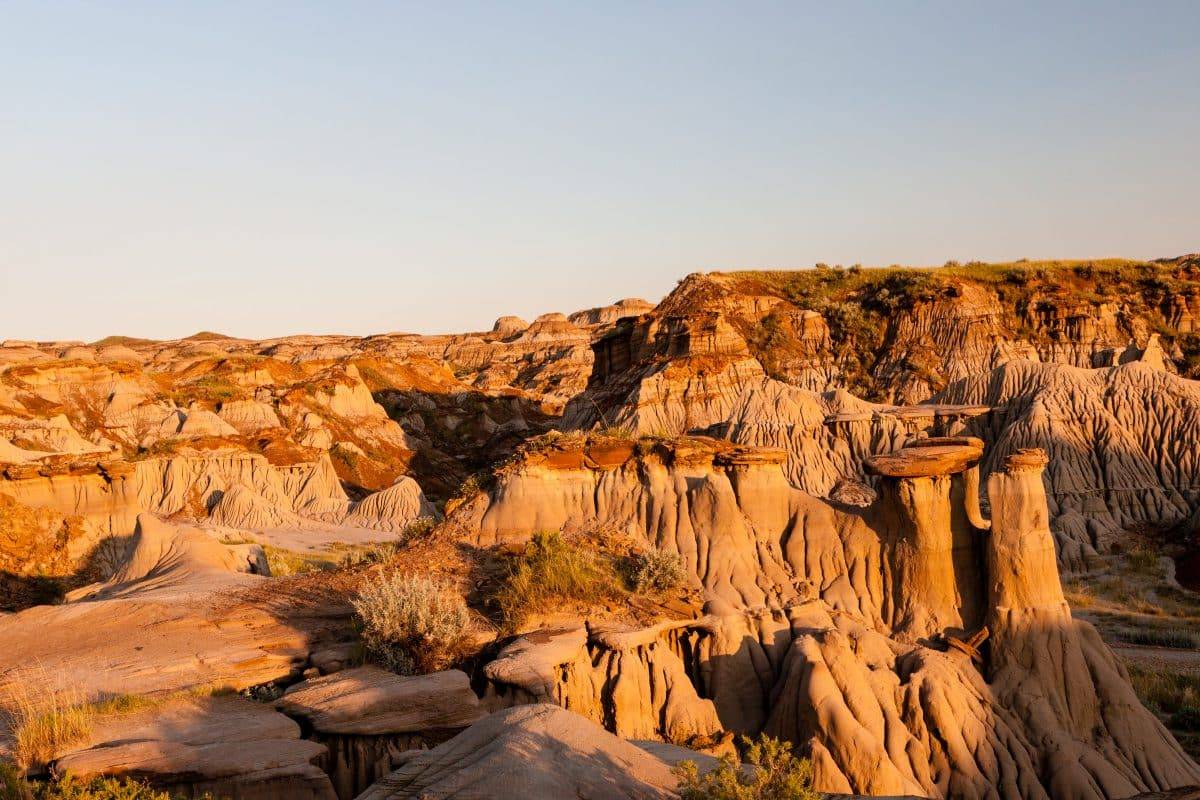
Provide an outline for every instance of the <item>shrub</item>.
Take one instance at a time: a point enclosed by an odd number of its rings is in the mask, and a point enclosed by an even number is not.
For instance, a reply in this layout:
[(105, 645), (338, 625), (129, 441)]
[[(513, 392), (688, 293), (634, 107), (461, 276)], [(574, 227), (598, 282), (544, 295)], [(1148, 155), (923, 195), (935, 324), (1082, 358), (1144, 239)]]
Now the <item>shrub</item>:
[[(85, 781), (67, 775), (60, 780), (41, 786), (35, 793), (36, 800), (172, 800), (168, 793), (155, 790), (142, 783), (126, 778), (95, 778)], [(204, 797), (211, 798), (211, 794)]]
[(560, 607), (564, 603), (575, 602), (589, 604), (619, 597), (618, 577), (612, 567), (564, 539), (558, 532), (540, 532), (535, 534), (512, 566), (503, 586), (495, 598), (506, 628), (513, 631), (533, 613)]
[(394, 573), (384, 573), (362, 587), (352, 603), (363, 625), (363, 641), (368, 655), (386, 667), (401, 674), (419, 674), (443, 669), (451, 664), (461, 648), (470, 620), (469, 613), (462, 598), (442, 584), (430, 579)]
[(271, 577), (284, 577), (307, 574), (322, 571), (328, 571), (334, 568), (334, 564), (330, 561), (317, 556), (312, 556), (283, 549), (264, 544), (263, 549)]
[(1161, 556), (1149, 550), (1138, 547), (1130, 550), (1126, 556), (1127, 564), (1132, 571), (1153, 578), (1161, 577), (1162, 573)]
[(12, 763), (0, 762), (0, 800), (34, 800), (31, 789), (24, 779), (21, 771)]
[(1133, 631), (1119, 630), (1116, 638), (1127, 643), (1142, 646), (1192, 650), (1200, 649), (1200, 644), (1192, 634), (1183, 629), (1167, 630), (1149, 628)]
[(420, 516), (407, 523), (400, 536), (402, 542), (410, 542), (426, 538), (431, 534), (436, 526), (436, 521), (433, 517), (427, 516)]
[(348, 569), (368, 565), (385, 563), (398, 553), (402, 543), (399, 539), (397, 540), (372, 543), (368, 545), (351, 547), (342, 557), (338, 566), (342, 569)]
[(732, 756), (724, 755), (715, 769), (701, 776), (694, 761), (683, 761), (673, 769), (679, 779), (678, 790), (681, 800), (817, 800), (822, 796), (813, 790), (811, 762), (795, 757), (790, 744), (763, 735), (753, 742), (743, 737), (741, 741), (746, 748), (745, 759), (755, 769), (743, 771)]
[(635, 437), (630, 428), (624, 426), (612, 424), (614, 425), (603, 425), (594, 432), (598, 437), (613, 438), (623, 440), (630, 440)]
[(652, 550), (634, 555), (629, 558), (629, 583), (636, 592), (668, 592), (681, 586), (685, 580), (685, 572), (682, 560), (678, 554), (665, 551)]

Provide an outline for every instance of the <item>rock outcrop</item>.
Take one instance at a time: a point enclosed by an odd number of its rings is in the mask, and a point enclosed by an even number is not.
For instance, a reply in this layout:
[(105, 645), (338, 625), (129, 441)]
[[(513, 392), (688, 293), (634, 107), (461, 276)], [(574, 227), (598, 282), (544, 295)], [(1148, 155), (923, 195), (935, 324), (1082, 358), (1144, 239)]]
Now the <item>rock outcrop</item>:
[(1187, 518), (1200, 503), (1200, 462), (1192, 445), (1200, 433), (1200, 385), (1141, 362), (1097, 370), (1013, 360), (991, 372), (957, 381), (938, 397), (939, 401), (983, 404), (992, 409), (961, 426), (964, 432), (984, 438), (990, 445), (982, 465), (987, 474), (1023, 447), (1044, 449), (1050, 457), (1045, 476), (1050, 512), (1063, 565), (1074, 570), (1085, 566), (1097, 551), (1107, 551), (1123, 529), (1138, 526), (1169, 528)]
[(314, 604), (314, 600), (277, 587), (268, 596), (259, 593), (268, 579), (250, 573), (247, 558), (190, 526), (177, 526), (143, 515), (134, 541), (112, 579), (76, 591), (64, 605), (43, 605), (0, 617), (0, 636), (6, 644), (0, 653), (0, 677), (3, 683), (48, 682), (82, 700), (129, 694), (161, 694), (219, 688), (243, 689), (300, 675), (313, 652), (349, 638), (350, 608), (332, 601)]
[(69, 774), (84, 780), (105, 775), (128, 776), (183, 797), (234, 797), (249, 800), (335, 800), (329, 776), (320, 768), (327, 756), (323, 745), (301, 739), (299, 725), (265, 706), (233, 696), (169, 700), (166, 705), (126, 715), (110, 715), (85, 745), (55, 757), (51, 770), (58, 775)]
[(455, 670), (420, 676), (400, 676), (369, 666), (339, 672), (293, 685), (276, 704), (281, 711), (301, 721), (310, 739), (325, 745), (331, 753), (326, 767), (339, 800), (351, 800), (399, 765), (402, 752), (437, 746), (485, 715), (465, 673)]
[(580, 716), (551, 705), (530, 705), (500, 711), (475, 724), (451, 740), (428, 751), (410, 751), (401, 755), (399, 768), (359, 796), (359, 800), (385, 800), (486, 797), (495, 800), (527, 800), (531, 798), (578, 798), (582, 800), (608, 800), (617, 796), (631, 800), (668, 800), (675, 797), (676, 780), (664, 762)]
[(1041, 474), (1047, 458), (1039, 450), (1014, 453), (987, 478), (990, 521), (979, 503), (981, 440), (962, 437), (919, 441), (867, 462), (879, 479), (879, 497), (864, 511), (851, 512), (803, 495), (783, 481), (779, 455), (702, 440), (670, 445), (659, 442), (642, 454), (632, 442), (624, 459), (599, 443), (531, 454), (526, 463), (502, 471), (488, 497), (458, 521), (482, 543), (519, 538), (521, 528), (617, 529), (655, 547), (678, 552), (708, 599), (708, 615), (634, 632), (598, 627), (526, 634), (485, 667), (488, 704), (553, 701), (626, 735), (655, 739), (765, 731), (811, 749), (819, 788), (827, 791), (943, 797), (1118, 797), (1200, 781), (1200, 771), (1153, 715), (1140, 706), (1123, 670), (1090, 625), (1073, 619), (1062, 597)]

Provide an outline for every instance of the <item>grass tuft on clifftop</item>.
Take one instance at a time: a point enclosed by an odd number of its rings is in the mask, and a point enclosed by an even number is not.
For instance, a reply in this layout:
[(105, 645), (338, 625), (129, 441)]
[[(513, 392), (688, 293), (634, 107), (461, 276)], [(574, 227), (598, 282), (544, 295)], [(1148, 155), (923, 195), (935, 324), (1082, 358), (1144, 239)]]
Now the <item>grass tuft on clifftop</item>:
[(594, 605), (620, 598), (622, 580), (611, 563), (603, 557), (592, 553), (565, 539), (559, 532), (544, 532), (535, 533), (521, 554), (514, 559), (509, 574), (494, 599), (506, 630), (515, 631), (533, 614), (560, 610), (571, 605)]

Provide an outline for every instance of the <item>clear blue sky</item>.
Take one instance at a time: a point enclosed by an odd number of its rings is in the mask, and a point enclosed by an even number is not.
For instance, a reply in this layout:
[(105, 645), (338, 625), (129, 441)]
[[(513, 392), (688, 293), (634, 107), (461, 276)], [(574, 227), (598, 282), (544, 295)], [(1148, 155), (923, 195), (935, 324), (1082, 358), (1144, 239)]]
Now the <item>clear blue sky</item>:
[(756, 266), (810, 266), (815, 262), (880, 264), (1030, 257), (1169, 256), (1200, 248), (1200, 3), (669, 3), (61, 2), (0, 3), (0, 337), (95, 339), (110, 333), (169, 338), (205, 329), (256, 337), (301, 332), (447, 331), (486, 328), (497, 315), (576, 309), (639, 294), (655, 301), (689, 271)]

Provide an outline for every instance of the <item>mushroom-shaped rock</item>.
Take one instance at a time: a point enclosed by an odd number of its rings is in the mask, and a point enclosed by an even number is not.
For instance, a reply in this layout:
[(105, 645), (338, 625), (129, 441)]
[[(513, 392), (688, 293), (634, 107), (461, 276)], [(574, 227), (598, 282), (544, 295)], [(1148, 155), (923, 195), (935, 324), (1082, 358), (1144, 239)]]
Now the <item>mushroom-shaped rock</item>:
[(987, 549), (990, 645), (990, 686), (998, 702), (1022, 715), (1031, 740), (1039, 742), (1045, 755), (1044, 780), (1052, 797), (1129, 797), (1143, 790), (1193, 785), (1200, 781), (1200, 771), (1160, 723), (1139, 701), (1121, 666), (1091, 626), (1074, 620), (1061, 590), (1042, 474), (1048, 459), (1042, 450), (1028, 449), (1011, 454), (987, 482), (993, 518)]
[(983, 441), (967, 437), (920, 439), (891, 454), (875, 456), (867, 460), (868, 471), (881, 476), (878, 501), (873, 510), (886, 545), (884, 555), (884, 577), (891, 590), (884, 614), (897, 634), (913, 640), (952, 630), (958, 632), (979, 625), (982, 609), (982, 594), (977, 565), (976, 529), (979, 525), (977, 464), (983, 453)]
[(498, 711), (438, 747), (427, 751), (411, 751), (401, 755), (401, 766), (360, 795), (358, 800), (388, 800), (449, 798), (503, 800), (530, 800), (534, 798), (574, 798), (578, 800), (667, 800), (675, 797), (676, 780), (667, 764), (628, 741), (620, 739), (589, 720), (557, 706), (537, 704)]
[(911, 441), (898, 451), (869, 457), (865, 463), (868, 472), (875, 475), (898, 478), (939, 476), (959, 473), (978, 463), (983, 454), (983, 441), (973, 437), (937, 437)]

